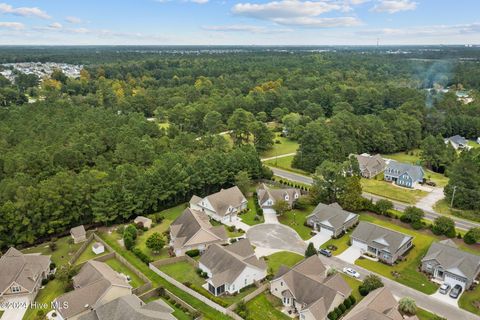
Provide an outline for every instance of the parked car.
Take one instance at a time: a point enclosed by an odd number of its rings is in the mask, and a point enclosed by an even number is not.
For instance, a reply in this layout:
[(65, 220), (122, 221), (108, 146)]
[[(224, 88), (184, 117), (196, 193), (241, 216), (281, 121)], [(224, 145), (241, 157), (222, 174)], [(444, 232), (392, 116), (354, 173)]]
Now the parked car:
[(439, 292), (442, 294), (447, 294), (451, 287), (449, 284), (443, 283), (440, 287)]
[(429, 186), (431, 186), (436, 187), (436, 183), (432, 181), (427, 181), (425, 184)]
[(360, 278), (360, 274), (356, 271), (353, 269), (349, 267), (345, 267), (344, 269), (343, 267), (343, 272), (348, 275), (355, 278)]
[(331, 251), (330, 250), (321, 248), (319, 251), (319, 253), (327, 257), (331, 257), (332, 255)]
[(456, 284), (452, 289), (450, 292), (449, 296), (454, 299), (458, 298), (462, 291), (462, 287), (458, 284)]

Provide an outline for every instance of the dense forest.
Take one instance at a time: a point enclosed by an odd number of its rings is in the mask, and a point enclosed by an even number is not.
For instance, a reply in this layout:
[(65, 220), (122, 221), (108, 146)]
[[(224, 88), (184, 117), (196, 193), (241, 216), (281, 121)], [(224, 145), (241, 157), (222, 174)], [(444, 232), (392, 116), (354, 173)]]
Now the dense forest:
[[(454, 47), (440, 52), (408, 47), (409, 54), (390, 54), (372, 49), (339, 49), (315, 52), (308, 48), (283, 50), (238, 48), (124, 48), (110, 47), (20, 48), (10, 47), (0, 50), (0, 62), (51, 61), (84, 64), (80, 77), (72, 80), (58, 70), (46, 79), (20, 74), (13, 83), (0, 76), (0, 233), (0, 246), (25, 243), (62, 232), (74, 225), (96, 223), (107, 224), (127, 219), (137, 214), (152, 212), (184, 201), (194, 193), (205, 194), (233, 184), (239, 171), (247, 171), (253, 179), (270, 174), (261, 164), (259, 154), (273, 145), (273, 134), (267, 126), (268, 122), (280, 123), (287, 138), (299, 141), (300, 147), (292, 165), (313, 173), (325, 160), (342, 163), (352, 153), (405, 151), (425, 145), (432, 146), (443, 137), (459, 134), (473, 140), (480, 136), (480, 104), (477, 96), (480, 83), (479, 50)], [(480, 161), (477, 151), (457, 158), (444, 143), (424, 154), (429, 166), (436, 171), (451, 171), (452, 180), (459, 186), (471, 189), (470, 198), (480, 194), (480, 183), (470, 179), (478, 176)], [(461, 195), (455, 198), (455, 205), (460, 208), (480, 210), (480, 203)], [(469, 90), (475, 102), (463, 105), (454, 93), (458, 90)], [(478, 173), (466, 178), (462, 171), (466, 162)], [(426, 89), (451, 88), (449, 92), (440, 91), (429, 99)], [(216, 133), (231, 129), (231, 141)], [(446, 187), (447, 198), (452, 188)]]

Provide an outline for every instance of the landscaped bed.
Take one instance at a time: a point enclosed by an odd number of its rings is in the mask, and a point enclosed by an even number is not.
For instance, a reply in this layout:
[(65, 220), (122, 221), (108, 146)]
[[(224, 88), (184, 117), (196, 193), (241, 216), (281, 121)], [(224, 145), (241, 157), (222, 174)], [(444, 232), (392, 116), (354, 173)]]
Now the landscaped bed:
[(270, 272), (274, 274), (278, 271), (281, 266), (284, 265), (289, 267), (293, 266), (299, 262), (304, 259), (304, 257), (298, 254), (290, 252), (284, 251), (280, 252), (278, 252), (273, 254), (266, 257), (265, 258)]
[(246, 307), (248, 311), (248, 319), (253, 319), (276, 320), (287, 320), (292, 319), (281, 312), (280, 309), (282, 305), (281, 300), (275, 297), (268, 292), (264, 292), (253, 299), (246, 304)]

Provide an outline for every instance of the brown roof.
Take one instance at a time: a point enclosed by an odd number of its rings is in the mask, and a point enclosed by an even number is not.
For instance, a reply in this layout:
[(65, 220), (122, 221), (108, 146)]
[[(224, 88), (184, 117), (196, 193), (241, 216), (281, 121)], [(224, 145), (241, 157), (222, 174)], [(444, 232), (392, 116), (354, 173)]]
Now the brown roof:
[[(202, 212), (188, 208), (170, 225), (170, 230), (172, 237), (174, 240), (173, 246), (175, 249), (182, 248), (185, 244), (196, 244), (214, 242), (222, 242), (228, 239), (225, 229), (223, 225), (219, 226), (213, 227), (209, 221), (209, 217)], [(195, 240), (195, 243), (191, 242)]]
[[(210, 195), (206, 197), (210, 203), (217, 214), (221, 216), (227, 215), (229, 213), (228, 210), (231, 207), (239, 207), (242, 203), (247, 202), (247, 200), (238, 187), (235, 186), (230, 188), (222, 190), (216, 193)], [(194, 204), (198, 204), (202, 199), (197, 196), (193, 196), (189, 203)], [(199, 199), (199, 201), (195, 201)]]
[(402, 316), (397, 309), (398, 308), (398, 304), (396, 300), (388, 289), (384, 287), (382, 287), (371, 292), (361, 301), (345, 316), (344, 320), (403, 320)]
[(41, 276), (43, 271), (48, 271), (50, 263), (50, 256), (47, 256), (35, 254), (25, 254), (12, 247), (0, 258), (0, 295), (11, 286), (14, 282), (21, 286), (30, 292), (34, 290), (37, 279)]
[(75, 238), (81, 237), (86, 235), (86, 233), (85, 229), (83, 225), (82, 225), (75, 227), (70, 230), (71, 235)]
[(206, 266), (212, 273), (211, 281), (216, 286), (228, 283), (231, 284), (241, 273), (247, 266), (249, 266), (266, 271), (267, 266), (264, 260), (256, 257), (253, 249), (248, 239), (243, 239), (227, 246), (222, 246), (215, 244), (210, 246), (202, 256), (200, 259), (200, 263)]
[(115, 286), (131, 289), (131, 287), (125, 277), (116, 272), (109, 266), (102, 262), (90, 260), (83, 266), (78, 274), (72, 278), (75, 289), (61, 296), (56, 299), (60, 306), (65, 302), (68, 302), (68, 308), (59, 309), (58, 312), (65, 318), (74, 316), (94, 307), (99, 300), (110, 287)]
[(301, 193), (299, 189), (291, 188), (284, 188), (280, 189), (270, 188), (267, 185), (263, 184), (257, 189), (257, 194), (260, 206), (269, 199), (273, 199), (275, 201), (281, 200), (286, 201), (285, 198), (287, 195), (289, 200), (287, 202), (291, 205), (295, 200), (295, 193), (299, 197)]
[(386, 165), (385, 160), (381, 157), (380, 153), (373, 156), (368, 154), (362, 154), (360, 155), (355, 155), (356, 158), (359, 164), (360, 170), (361, 171), (367, 171), (371, 173), (377, 173), (381, 172), (385, 169)]

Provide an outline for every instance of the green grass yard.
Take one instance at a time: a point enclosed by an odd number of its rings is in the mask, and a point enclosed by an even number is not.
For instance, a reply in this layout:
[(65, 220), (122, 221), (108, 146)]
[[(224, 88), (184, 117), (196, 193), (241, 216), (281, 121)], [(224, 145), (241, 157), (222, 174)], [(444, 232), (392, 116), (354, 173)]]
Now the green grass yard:
[(435, 320), (439, 318), (436, 318), (436, 315), (426, 310), (419, 308), (417, 308), (417, 314), (416, 312), (417, 317), (421, 320)]
[[(351, 277), (345, 274), (341, 273), (342, 276), (347, 283), (352, 289), (352, 293), (351, 294), (355, 297), (356, 301), (356, 305), (363, 297), (360, 293), (358, 289), (362, 282)], [(338, 271), (341, 272), (341, 270)]]
[(299, 262), (304, 259), (304, 256), (294, 253), (285, 251), (281, 251), (283, 252), (278, 252), (273, 254), (266, 257), (266, 261), (269, 269), (274, 274), (278, 271), (281, 266), (284, 265), (289, 267), (293, 266)]
[(269, 166), (275, 167), (289, 171), (298, 173), (306, 176), (310, 176), (310, 173), (307, 172), (300, 169), (297, 169), (292, 167), (292, 163), (294, 156), (292, 155), (288, 156), (269, 160), (265, 161), (264, 163)]
[(420, 149), (415, 149), (407, 152), (399, 152), (391, 154), (383, 154), (382, 157), (385, 158), (392, 159), (396, 161), (401, 162), (412, 164), (417, 164), (417, 165), (421, 163), (420, 154)]
[(454, 216), (468, 220), (470, 220), (480, 222), (480, 216), (479, 214), (480, 212), (476, 212), (472, 210), (464, 210), (454, 209), (450, 208), (450, 204), (444, 199), (443, 199), (439, 201), (433, 207), (435, 211), (443, 215), (449, 215)]
[(287, 320), (292, 319), (278, 310), (282, 307), (281, 300), (275, 297), (268, 292), (264, 292), (253, 299), (246, 304), (248, 312), (247, 320), (253, 319), (276, 320)]
[(281, 143), (274, 143), (273, 148), (261, 154), (262, 158), (266, 158), (273, 157), (280, 155), (292, 153), (296, 152), (299, 146), (298, 142), (282, 137), (281, 137), (279, 132), (276, 132), (275, 135), (274, 141), (278, 141)]
[[(59, 280), (56, 279), (51, 281), (42, 289), (38, 293), (35, 299), (36, 302), (40, 304), (47, 304), (49, 307), (51, 302), (59, 296), (65, 293), (65, 287), (66, 285)], [(37, 315), (38, 309), (34, 309), (28, 308), (22, 320), (37, 320)], [(51, 310), (50, 306), (45, 312), (46, 313)]]
[(337, 247), (337, 250), (332, 250), (332, 254), (335, 256), (340, 254), (346, 250), (349, 246), (348, 244), (349, 240), (349, 235), (350, 237), (351, 232), (348, 232), (340, 238), (336, 239), (331, 239), (326, 242), (320, 247), (325, 248), (326, 248), (330, 245), (333, 245)]
[(406, 203), (411, 204), (415, 204), (420, 199), (424, 197), (428, 194), (426, 191), (405, 188), (396, 186), (391, 183), (374, 179), (366, 179), (362, 178), (361, 181), (363, 191), (369, 193), (381, 196), (389, 199)]
[(114, 270), (119, 273), (125, 274), (126, 275), (130, 277), (130, 285), (134, 288), (135, 288), (139, 287), (145, 283), (141, 278), (126, 266), (118, 260), (114, 258), (112, 258), (107, 260), (104, 262), (108, 265)]
[(75, 265), (79, 265), (82, 264), (82, 263), (95, 258), (100, 257), (109, 253), (106, 247), (104, 253), (98, 254), (98, 255), (93, 252), (92, 247), (92, 246), (95, 242), (96, 241), (92, 241), (86, 248), (82, 253), (77, 260), (76, 259)]
[(448, 184), (449, 178), (442, 174), (434, 172), (430, 170), (424, 168), (425, 172), (425, 178), (434, 182), (435, 182), (437, 187), (444, 187)]
[(458, 303), (460, 307), (475, 314), (480, 315), (480, 287), (478, 284), (475, 289), (465, 291), (461, 296)]
[(174, 316), (179, 320), (191, 320), (194, 318), (181, 309), (175, 306), (174, 303), (171, 302), (158, 296), (155, 296), (143, 301), (147, 304), (153, 301), (159, 300), (160, 299), (170, 306), (175, 311), (171, 314)]
[(278, 216), (279, 222), (292, 228), (298, 233), (303, 240), (311, 239), (311, 234), (312, 230), (311, 228), (304, 225), (307, 216), (312, 213), (314, 206), (310, 206), (303, 210), (299, 210), (295, 209), (284, 213), (283, 215)]
[(241, 218), (243, 222), (251, 226), (258, 224), (263, 223), (264, 220), (263, 216), (259, 216), (259, 220), (255, 220), (255, 216), (257, 215), (256, 207), (254, 202), (254, 198), (252, 196), (248, 197), (248, 202), (247, 207), (248, 205), (248, 211), (240, 215)]

